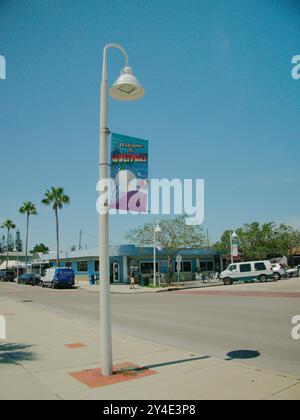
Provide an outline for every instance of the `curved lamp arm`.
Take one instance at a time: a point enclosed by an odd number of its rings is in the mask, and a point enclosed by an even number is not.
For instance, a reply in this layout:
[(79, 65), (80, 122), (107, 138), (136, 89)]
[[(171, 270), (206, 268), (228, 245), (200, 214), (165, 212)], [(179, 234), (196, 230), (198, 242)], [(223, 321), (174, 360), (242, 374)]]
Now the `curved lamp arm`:
[(106, 45), (103, 50), (103, 59), (102, 76), (102, 80), (105, 81), (107, 80), (107, 50), (110, 48), (114, 48), (119, 50), (123, 55), (125, 59), (125, 66), (128, 66), (128, 55), (125, 49), (120, 45), (116, 43), (110, 43)]

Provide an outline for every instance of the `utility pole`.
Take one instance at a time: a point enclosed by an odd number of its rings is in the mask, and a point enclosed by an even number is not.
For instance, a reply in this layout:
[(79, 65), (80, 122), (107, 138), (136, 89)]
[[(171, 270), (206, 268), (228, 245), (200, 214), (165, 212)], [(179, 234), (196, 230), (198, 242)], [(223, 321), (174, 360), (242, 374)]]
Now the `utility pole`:
[(82, 248), (82, 230), (80, 230), (79, 235), (79, 250), (83, 249)]
[(209, 251), (208, 253), (210, 245), (209, 240), (209, 231), (207, 227), (207, 238), (206, 236), (207, 242), (207, 250), (206, 265), (206, 275), (208, 275), (208, 263)]

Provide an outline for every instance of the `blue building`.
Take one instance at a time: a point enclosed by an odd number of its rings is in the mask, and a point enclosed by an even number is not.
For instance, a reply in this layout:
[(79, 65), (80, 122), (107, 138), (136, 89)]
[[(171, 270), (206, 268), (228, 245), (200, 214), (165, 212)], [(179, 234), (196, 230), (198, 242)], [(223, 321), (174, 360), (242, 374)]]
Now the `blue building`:
[[(129, 272), (139, 272), (142, 278), (152, 278), (154, 265), (153, 262), (153, 247), (137, 247), (133, 245), (110, 246), (111, 280), (112, 283), (127, 283)], [(188, 249), (178, 252), (182, 256), (181, 271), (181, 277), (185, 280), (194, 279), (194, 272), (220, 272), (223, 268), (223, 257), (213, 249)], [(76, 276), (76, 280), (84, 280), (88, 281), (91, 275), (99, 276), (99, 257), (98, 248), (77, 251), (61, 252), (60, 257), (60, 266), (72, 268), (75, 272)], [(156, 271), (162, 275), (166, 275), (168, 271), (168, 261), (167, 256), (164, 251), (157, 251), (156, 256)], [(56, 267), (56, 257), (55, 253), (43, 254), (42, 260), (43, 264), (48, 264), (52, 267)], [(173, 271), (176, 272), (176, 260), (171, 261)]]

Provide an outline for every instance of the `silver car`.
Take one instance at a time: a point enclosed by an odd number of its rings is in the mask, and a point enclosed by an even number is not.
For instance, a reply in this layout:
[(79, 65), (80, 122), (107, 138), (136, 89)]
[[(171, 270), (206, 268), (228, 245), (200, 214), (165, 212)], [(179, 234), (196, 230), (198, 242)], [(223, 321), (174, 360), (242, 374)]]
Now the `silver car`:
[(295, 277), (300, 277), (300, 265), (299, 265), (295, 267), (287, 270), (286, 272), (288, 277), (290, 278)]
[(273, 262), (272, 267), (274, 274), (274, 278), (276, 278), (276, 280), (281, 280), (279, 279), (283, 278), (287, 277), (287, 273), (286, 270), (282, 264), (278, 263), (274, 263)]

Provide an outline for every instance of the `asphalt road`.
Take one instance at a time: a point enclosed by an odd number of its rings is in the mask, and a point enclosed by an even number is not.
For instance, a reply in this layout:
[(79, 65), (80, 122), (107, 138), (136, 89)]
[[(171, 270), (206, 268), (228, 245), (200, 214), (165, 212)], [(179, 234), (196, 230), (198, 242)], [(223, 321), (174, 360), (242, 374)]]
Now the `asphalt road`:
[[(300, 341), (293, 340), (291, 334), (292, 327), (291, 320), (294, 315), (300, 315), (300, 279), (292, 279), (281, 283), (273, 284), (250, 285), (210, 288), (208, 292), (198, 290), (192, 293), (172, 292), (149, 294), (112, 294), (112, 315), (114, 331), (187, 350), (193, 353), (198, 353), (223, 359), (232, 358), (257, 367), (300, 376)], [(25, 301), (24, 304), (37, 306), (89, 324), (97, 325), (99, 316), (99, 297), (97, 293), (80, 290), (55, 290), (5, 283), (0, 283), (0, 296), (19, 301)]]

